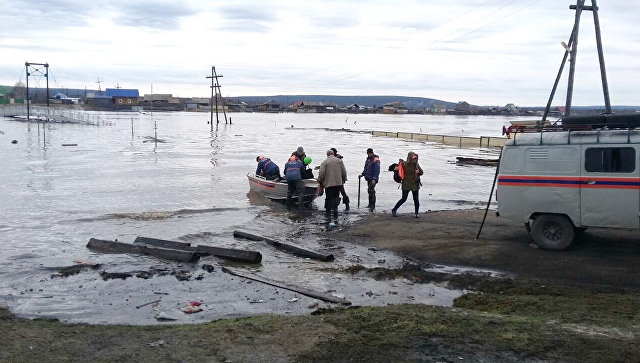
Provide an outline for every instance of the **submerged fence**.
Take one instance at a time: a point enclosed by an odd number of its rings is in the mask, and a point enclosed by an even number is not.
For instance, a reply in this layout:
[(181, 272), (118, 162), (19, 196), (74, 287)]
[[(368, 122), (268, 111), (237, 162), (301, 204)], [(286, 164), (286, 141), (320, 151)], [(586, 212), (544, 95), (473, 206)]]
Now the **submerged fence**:
[[(96, 114), (91, 114), (81, 110), (61, 108), (41, 106), (29, 106), (29, 117), (35, 121), (44, 122), (71, 123), (97, 125), (103, 125), (106, 123)], [(27, 105), (6, 105), (1, 107), (3, 117), (9, 117), (18, 118), (23, 121), (26, 121), (27, 111)]]
[(461, 148), (470, 147), (486, 147), (490, 148), (495, 147), (503, 147), (508, 139), (501, 137), (487, 137), (489, 136), (474, 137), (454, 136), (418, 133), (396, 132), (376, 131), (372, 131), (373, 136), (398, 138), (418, 141), (435, 142), (447, 145), (456, 146)]

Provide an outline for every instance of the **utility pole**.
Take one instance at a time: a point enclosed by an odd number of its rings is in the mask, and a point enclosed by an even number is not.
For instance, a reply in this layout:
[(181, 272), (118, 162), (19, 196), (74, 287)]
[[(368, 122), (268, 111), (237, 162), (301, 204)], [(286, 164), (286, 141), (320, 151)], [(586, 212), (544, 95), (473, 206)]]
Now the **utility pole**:
[(224, 100), (221, 95), (220, 89), (221, 87), (218, 79), (223, 77), (223, 75), (218, 75), (216, 71), (215, 66), (212, 66), (211, 75), (206, 77), (206, 79), (211, 79), (211, 98), (210, 105), (211, 111), (210, 120), (211, 130), (213, 130), (213, 103), (215, 102), (216, 121), (216, 125), (219, 124), (218, 101), (218, 97), (220, 97), (222, 103), (225, 120), (225, 124), (228, 124), (227, 117), (224, 102)]
[[(30, 121), (30, 107), (29, 84), (29, 77), (33, 75), (40, 75), (46, 77), (46, 93), (47, 107), (49, 107), (49, 90), (48, 73), (49, 63), (37, 63), (25, 62), (26, 78), (26, 84), (27, 88), (26, 92), (27, 112), (27, 120)], [(42, 71), (42, 67), (44, 67), (44, 72)]]
[(572, 10), (576, 10), (575, 22), (568, 44), (562, 44), (565, 49), (565, 53), (552, 90), (542, 121), (544, 123), (549, 113), (552, 101), (563, 70), (566, 63), (567, 58), (569, 58), (570, 64), (570, 70), (568, 81), (565, 116), (571, 116), (572, 99), (574, 80), (580, 18), (583, 11), (592, 11), (594, 18), (595, 33), (600, 67), (600, 71), (605, 105), (605, 113), (608, 114), (612, 113), (604, 57), (598, 13), (598, 7), (595, 0), (591, 0), (592, 6), (585, 6), (585, 0), (577, 0), (577, 4), (569, 7)]
[(97, 82), (94, 82), (98, 84), (99, 90), (98, 94), (99, 96), (102, 92), (101, 89), (101, 85), (102, 81), (99, 78), (99, 76)]

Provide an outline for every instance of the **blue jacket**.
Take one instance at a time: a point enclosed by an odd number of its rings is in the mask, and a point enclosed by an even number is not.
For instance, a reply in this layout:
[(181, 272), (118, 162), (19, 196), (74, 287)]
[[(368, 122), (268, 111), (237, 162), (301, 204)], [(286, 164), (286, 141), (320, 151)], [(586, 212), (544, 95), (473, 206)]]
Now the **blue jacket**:
[(264, 176), (279, 175), (280, 171), (278, 166), (268, 158), (264, 158), (258, 163), (256, 171), (256, 175)]
[(285, 177), (288, 182), (293, 181), (297, 181), (302, 180), (301, 172), (304, 168), (303, 162), (299, 160), (294, 161), (289, 161), (285, 164), (284, 171)]
[(380, 161), (378, 156), (374, 154), (366, 159), (364, 169), (362, 173), (366, 181), (374, 180), (379, 181), (380, 165)]

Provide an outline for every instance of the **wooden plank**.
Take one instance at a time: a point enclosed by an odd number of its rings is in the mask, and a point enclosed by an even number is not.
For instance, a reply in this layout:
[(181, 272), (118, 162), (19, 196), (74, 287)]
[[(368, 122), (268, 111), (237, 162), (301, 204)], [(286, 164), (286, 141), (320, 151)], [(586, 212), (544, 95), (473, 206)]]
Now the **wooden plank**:
[(195, 261), (199, 259), (199, 255), (195, 252), (178, 250), (158, 247), (152, 247), (144, 245), (131, 244), (107, 240), (103, 240), (91, 238), (87, 245), (88, 248), (100, 251), (106, 253), (133, 253), (153, 256), (165, 259), (187, 262)]
[(273, 286), (296, 292), (297, 292), (303, 295), (319, 299), (324, 301), (346, 305), (351, 305), (351, 302), (343, 298), (337, 297), (331, 294), (317, 291), (307, 288), (284, 282), (278, 281), (252, 273), (246, 272), (240, 272), (239, 270), (227, 267), (222, 267), (222, 271), (236, 276), (246, 278)]
[(196, 249), (189, 244), (191, 243), (173, 241), (139, 236), (134, 241), (135, 244), (141, 244), (150, 245), (158, 247), (190, 251), (194, 251)]
[(332, 261), (335, 259), (333, 254), (328, 254), (309, 250), (305, 249), (295, 246), (283, 243), (264, 237), (241, 231), (236, 230), (234, 233), (234, 237), (248, 239), (254, 241), (263, 241), (275, 247), (286, 251), (292, 254), (303, 257), (315, 259), (323, 261)]
[(218, 247), (203, 245), (198, 245), (196, 248), (196, 252), (200, 254), (207, 254), (223, 258), (239, 261), (253, 263), (260, 263), (262, 259), (261, 253), (256, 251), (235, 249)]
[(262, 259), (261, 253), (256, 251), (227, 248), (204, 245), (193, 246), (189, 243), (165, 240), (147, 237), (137, 237), (133, 243), (151, 245), (161, 247), (195, 252), (202, 256), (212, 255), (221, 258), (250, 263), (260, 263)]

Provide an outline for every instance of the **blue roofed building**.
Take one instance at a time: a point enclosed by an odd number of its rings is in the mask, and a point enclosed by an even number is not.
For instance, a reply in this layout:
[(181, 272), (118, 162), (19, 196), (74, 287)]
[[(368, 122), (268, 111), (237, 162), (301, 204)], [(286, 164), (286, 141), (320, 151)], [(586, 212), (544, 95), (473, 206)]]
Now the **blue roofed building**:
[(139, 91), (136, 89), (110, 88), (106, 88), (105, 95), (109, 98), (111, 103), (117, 107), (120, 106), (138, 106), (139, 102)]

